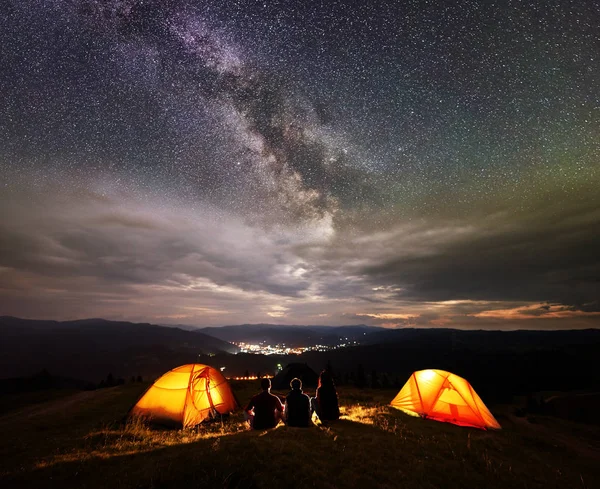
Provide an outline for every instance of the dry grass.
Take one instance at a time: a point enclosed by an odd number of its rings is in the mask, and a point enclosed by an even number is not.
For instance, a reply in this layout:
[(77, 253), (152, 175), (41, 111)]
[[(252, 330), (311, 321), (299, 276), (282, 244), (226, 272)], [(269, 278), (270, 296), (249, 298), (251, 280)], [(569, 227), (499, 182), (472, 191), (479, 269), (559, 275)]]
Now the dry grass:
[[(394, 392), (341, 389), (342, 420), (305, 429), (280, 426), (272, 431), (246, 431), (241, 412), (224, 421), (204, 425), (188, 430), (163, 430), (152, 428), (137, 420), (124, 422), (121, 418), (140, 393), (140, 387), (132, 385), (99, 391), (70, 401), (60, 400), (0, 417), (0, 428), (5, 436), (0, 447), (0, 482), (3, 487), (109, 487), (113, 489), (137, 487), (215, 487), (240, 488), (280, 486), (293, 487), (469, 488), (583, 488), (600, 487), (600, 434), (599, 430), (541, 417), (535, 424), (511, 415), (509, 409), (499, 413), (503, 431), (488, 432), (413, 418), (386, 405)], [(236, 383), (235, 391), (243, 403), (257, 390), (254, 384)]]
[(36, 464), (36, 468), (42, 468), (63, 462), (78, 461), (142, 453), (173, 446), (180, 446), (215, 437), (217, 444), (220, 437), (247, 430), (247, 425), (241, 421), (228, 420), (209, 424), (186, 430), (163, 430), (150, 426), (138, 417), (127, 420), (123, 425), (108, 426), (92, 431), (83, 437), (83, 446), (76, 450), (62, 454), (58, 454), (51, 458), (42, 460)]

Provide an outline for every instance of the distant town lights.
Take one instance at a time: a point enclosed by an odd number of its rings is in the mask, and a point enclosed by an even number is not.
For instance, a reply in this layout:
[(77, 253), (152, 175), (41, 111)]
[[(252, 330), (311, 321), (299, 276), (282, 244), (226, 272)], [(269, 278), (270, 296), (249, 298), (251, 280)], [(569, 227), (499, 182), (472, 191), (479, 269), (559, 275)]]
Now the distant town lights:
[(275, 354), (280, 355), (285, 355), (294, 354), (299, 355), (308, 351), (325, 351), (332, 350), (358, 344), (358, 341), (347, 341), (343, 342), (345, 338), (339, 338), (340, 343), (336, 345), (322, 345), (320, 344), (302, 347), (294, 347), (286, 346), (286, 343), (272, 345), (264, 343), (264, 341), (257, 344), (241, 342), (233, 342), (239, 349), (239, 353), (251, 353), (256, 354), (271, 355)]
[[(258, 380), (259, 377), (257, 376), (235, 376), (231, 377), (228, 377), (228, 380)], [(263, 375), (259, 378), (273, 378), (273, 376), (267, 375)]]

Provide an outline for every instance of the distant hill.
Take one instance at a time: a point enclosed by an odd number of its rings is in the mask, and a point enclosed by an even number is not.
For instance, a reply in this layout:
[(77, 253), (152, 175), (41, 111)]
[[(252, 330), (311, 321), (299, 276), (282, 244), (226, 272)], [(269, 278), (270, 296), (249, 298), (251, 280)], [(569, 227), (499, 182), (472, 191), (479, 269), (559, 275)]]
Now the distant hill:
[(482, 330), (462, 330), (442, 328), (424, 329), (406, 328), (404, 329), (383, 329), (372, 333), (365, 337), (362, 343), (374, 345), (379, 344), (400, 343), (417, 347), (424, 347), (428, 345), (444, 346), (452, 349), (473, 348), (480, 350), (505, 350), (522, 351), (537, 349), (559, 348), (592, 344), (600, 344), (600, 329), (543, 331), (539, 330), (496, 331)]
[(327, 345), (336, 345), (342, 342), (363, 341), (366, 336), (374, 332), (383, 331), (383, 328), (374, 327), (363, 325), (337, 326), (320, 326), (310, 325), (306, 326), (294, 325), (290, 326), (271, 324), (244, 324), (230, 326), (202, 328), (197, 331), (216, 337), (225, 341), (253, 343), (265, 342), (271, 344), (285, 344), (291, 346), (308, 346), (320, 344)]
[[(600, 371), (597, 367), (597, 357), (600, 350), (600, 330), (544, 331), (472, 331), (445, 329), (405, 329), (393, 330), (363, 326), (287, 326), (268, 324), (249, 324), (188, 331), (179, 328), (92, 319), (66, 322), (26, 320), (0, 316), (0, 378), (32, 376), (45, 368), (55, 376), (80, 379), (98, 383), (110, 373), (116, 378), (130, 379), (134, 375), (150, 380), (181, 364), (199, 362), (223, 368), (227, 376), (275, 374), (279, 365), (295, 362), (306, 363), (318, 372), (331, 364), (340, 383), (355, 384), (361, 369), (368, 384), (376, 373), (385, 384), (402, 385), (413, 371), (430, 368), (448, 370), (468, 379), (481, 396), (499, 402), (534, 391), (600, 389)], [(262, 341), (293, 346), (352, 344), (355, 340), (358, 345), (321, 352), (313, 351), (297, 356), (241, 354), (230, 355), (240, 350), (227, 341), (258, 343)]]
[(90, 319), (64, 322), (22, 319), (11, 317), (0, 317), (0, 335), (2, 339), (0, 346), (0, 378), (18, 377), (32, 375), (45, 368), (57, 375), (95, 381), (105, 378), (108, 373), (125, 378), (135, 375), (154, 376), (181, 364), (196, 362), (199, 354), (212, 354), (222, 352), (235, 353), (240, 350), (234, 345), (202, 333), (141, 323), (118, 322), (101, 319)]
[(359, 382), (359, 370), (363, 372), (364, 382), (371, 385), (374, 373), (385, 384), (401, 387), (413, 371), (432, 368), (447, 370), (468, 379), (479, 394), (494, 402), (510, 402), (513, 395), (524, 395), (538, 391), (600, 390), (600, 371), (597, 367), (597, 360), (600, 349), (600, 330), (550, 331), (462, 331), (443, 329), (407, 329), (374, 332), (364, 336), (362, 345), (323, 351), (313, 351), (297, 356), (239, 354), (234, 356), (218, 355), (210, 360), (226, 368), (226, 372), (231, 376), (262, 373), (275, 374), (278, 364), (285, 365), (291, 362), (304, 362), (318, 372), (330, 365), (333, 369), (338, 383), (355, 384)]
[(79, 390), (88, 390), (96, 388), (96, 384), (86, 381), (73, 378), (59, 377), (52, 375), (45, 369), (31, 376), (22, 378), (12, 378), (0, 379), (0, 391), (3, 395), (56, 389)]

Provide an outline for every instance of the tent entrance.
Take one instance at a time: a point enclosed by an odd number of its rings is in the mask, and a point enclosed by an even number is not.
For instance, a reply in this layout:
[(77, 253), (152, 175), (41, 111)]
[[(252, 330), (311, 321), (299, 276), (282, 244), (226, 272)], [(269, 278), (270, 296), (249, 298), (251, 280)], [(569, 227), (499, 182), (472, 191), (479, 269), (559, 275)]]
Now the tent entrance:
[(203, 413), (204, 417), (207, 415), (214, 417), (218, 414), (211, 393), (211, 382), (209, 369), (205, 369), (192, 373), (189, 385), (189, 398), (196, 411)]

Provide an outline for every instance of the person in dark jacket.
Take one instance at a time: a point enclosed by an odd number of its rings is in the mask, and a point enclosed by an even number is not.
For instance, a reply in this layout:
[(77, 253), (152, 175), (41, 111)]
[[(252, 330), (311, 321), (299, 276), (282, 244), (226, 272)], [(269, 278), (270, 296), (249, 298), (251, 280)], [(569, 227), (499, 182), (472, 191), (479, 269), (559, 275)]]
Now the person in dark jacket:
[(316, 396), (312, 401), (314, 410), (321, 421), (331, 421), (338, 420), (340, 415), (338, 396), (332, 376), (330, 372), (325, 370), (320, 373), (316, 395)]
[(278, 397), (270, 393), (271, 381), (267, 378), (263, 378), (261, 381), (262, 392), (254, 396), (246, 407), (245, 412), (246, 418), (251, 428), (256, 429), (265, 429), (274, 428), (278, 423), (285, 408)]
[(294, 378), (290, 383), (291, 390), (286, 397), (285, 403), (284, 420), (288, 426), (297, 427), (309, 427), (311, 424), (311, 404), (309, 396), (303, 393), (302, 388), (302, 383), (300, 379)]

